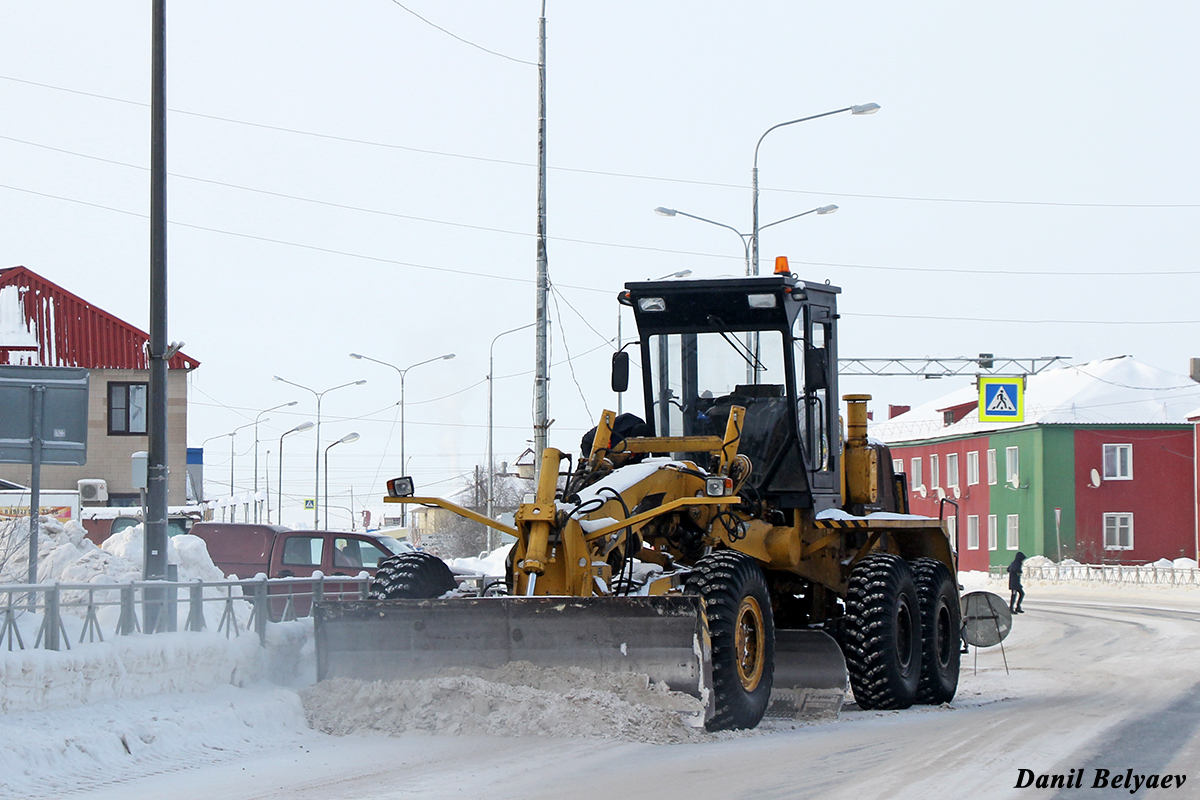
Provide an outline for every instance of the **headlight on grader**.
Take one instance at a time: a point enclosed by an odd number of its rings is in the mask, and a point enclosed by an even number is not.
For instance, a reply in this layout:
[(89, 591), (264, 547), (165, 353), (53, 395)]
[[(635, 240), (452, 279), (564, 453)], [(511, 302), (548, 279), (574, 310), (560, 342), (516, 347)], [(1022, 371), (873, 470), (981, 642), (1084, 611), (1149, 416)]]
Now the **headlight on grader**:
[(705, 492), (708, 497), (721, 497), (731, 495), (733, 482), (730, 478), (718, 477), (710, 477), (705, 479)]
[(387, 492), (389, 497), (410, 497), (414, 495), (415, 491), (413, 480), (411, 477), (401, 477), (387, 481)]

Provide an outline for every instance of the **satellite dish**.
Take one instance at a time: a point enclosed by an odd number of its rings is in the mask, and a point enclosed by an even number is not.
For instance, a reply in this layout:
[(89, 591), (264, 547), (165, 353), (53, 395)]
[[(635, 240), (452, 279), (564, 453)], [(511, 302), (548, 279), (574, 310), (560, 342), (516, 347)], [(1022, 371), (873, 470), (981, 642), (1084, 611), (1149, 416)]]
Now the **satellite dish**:
[(1091, 469), (1090, 475), (1091, 483), (1089, 484), (1091, 488), (1098, 488), (1101, 483), (1101, 477), (1097, 469)]
[(946, 493), (943, 487), (938, 486), (936, 490), (938, 499), (941, 500), (946, 500)]
[(926, 498), (928, 494), (928, 491), (926, 486), (923, 484), (918, 488), (918, 492), (922, 498)]
[(999, 596), (993, 593), (980, 591), (970, 593), (962, 597), (960, 603), (963, 628), (963, 639), (969, 644), (978, 647), (988, 647), (997, 645), (1010, 633), (1012, 625), (1012, 617), (1007, 603)]
[(953, 494), (955, 499), (961, 499), (961, 490), (959, 486), (953, 486)]
[(1019, 488), (1019, 475), (1014, 475), (1009, 478), (1009, 483), (1014, 490)]

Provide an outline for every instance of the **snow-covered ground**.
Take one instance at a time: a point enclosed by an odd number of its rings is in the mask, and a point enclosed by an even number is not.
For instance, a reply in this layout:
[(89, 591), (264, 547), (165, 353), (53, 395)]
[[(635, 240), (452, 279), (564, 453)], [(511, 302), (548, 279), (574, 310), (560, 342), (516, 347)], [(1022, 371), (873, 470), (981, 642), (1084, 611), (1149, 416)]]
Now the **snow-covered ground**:
[[(710, 735), (685, 723), (688, 700), (637, 683), (563, 671), (551, 674), (456, 675), (389, 685), (336, 682), (314, 687), (311, 629), (304, 621), (270, 626), (265, 647), (252, 634), (231, 640), (214, 633), (122, 637), (60, 653), (0, 651), (0, 797), (189, 798), (513, 798), (710, 797), (997, 798), (1011, 796), (1020, 767), (1049, 774), (1082, 768), (1186, 773), (1200, 762), (1200, 671), (1200, 589), (1027, 582), (1026, 609), (1003, 646), (965, 655), (959, 692), (952, 704), (893, 712), (865, 712), (850, 704), (837, 720), (816, 722), (766, 721), (755, 731)], [(982, 573), (962, 573), (964, 589), (1005, 592), (1002, 584)], [(1175, 797), (1200, 796), (1200, 773)], [(460, 566), (495, 572), (494, 557)], [(79, 544), (81, 560), (102, 558)]]

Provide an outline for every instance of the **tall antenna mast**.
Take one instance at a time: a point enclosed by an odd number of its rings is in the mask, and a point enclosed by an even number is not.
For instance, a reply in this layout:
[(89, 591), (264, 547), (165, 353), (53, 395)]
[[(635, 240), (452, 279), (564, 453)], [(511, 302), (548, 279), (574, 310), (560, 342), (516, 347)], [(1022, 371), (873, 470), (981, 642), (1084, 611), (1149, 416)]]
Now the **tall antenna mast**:
[(546, 36), (545, 0), (542, 0), (539, 24), (539, 53), (538, 64), (539, 86), (538, 162), (536, 309), (534, 409), (534, 436), (535, 470), (540, 471), (541, 457), (547, 443), (548, 413), (548, 279), (546, 237), (546, 134), (545, 71)]

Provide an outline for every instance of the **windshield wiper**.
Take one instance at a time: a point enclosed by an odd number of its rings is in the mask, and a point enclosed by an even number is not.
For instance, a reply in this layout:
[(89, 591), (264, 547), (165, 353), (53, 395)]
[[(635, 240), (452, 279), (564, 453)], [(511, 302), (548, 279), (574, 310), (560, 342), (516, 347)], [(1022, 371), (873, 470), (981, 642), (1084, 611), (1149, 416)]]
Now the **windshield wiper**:
[(727, 331), (729, 326), (724, 323), (720, 318), (710, 314), (706, 321), (718, 324), (721, 328), (716, 331), (743, 359), (753, 370), (764, 372), (768, 370), (746, 344), (730, 337)]

